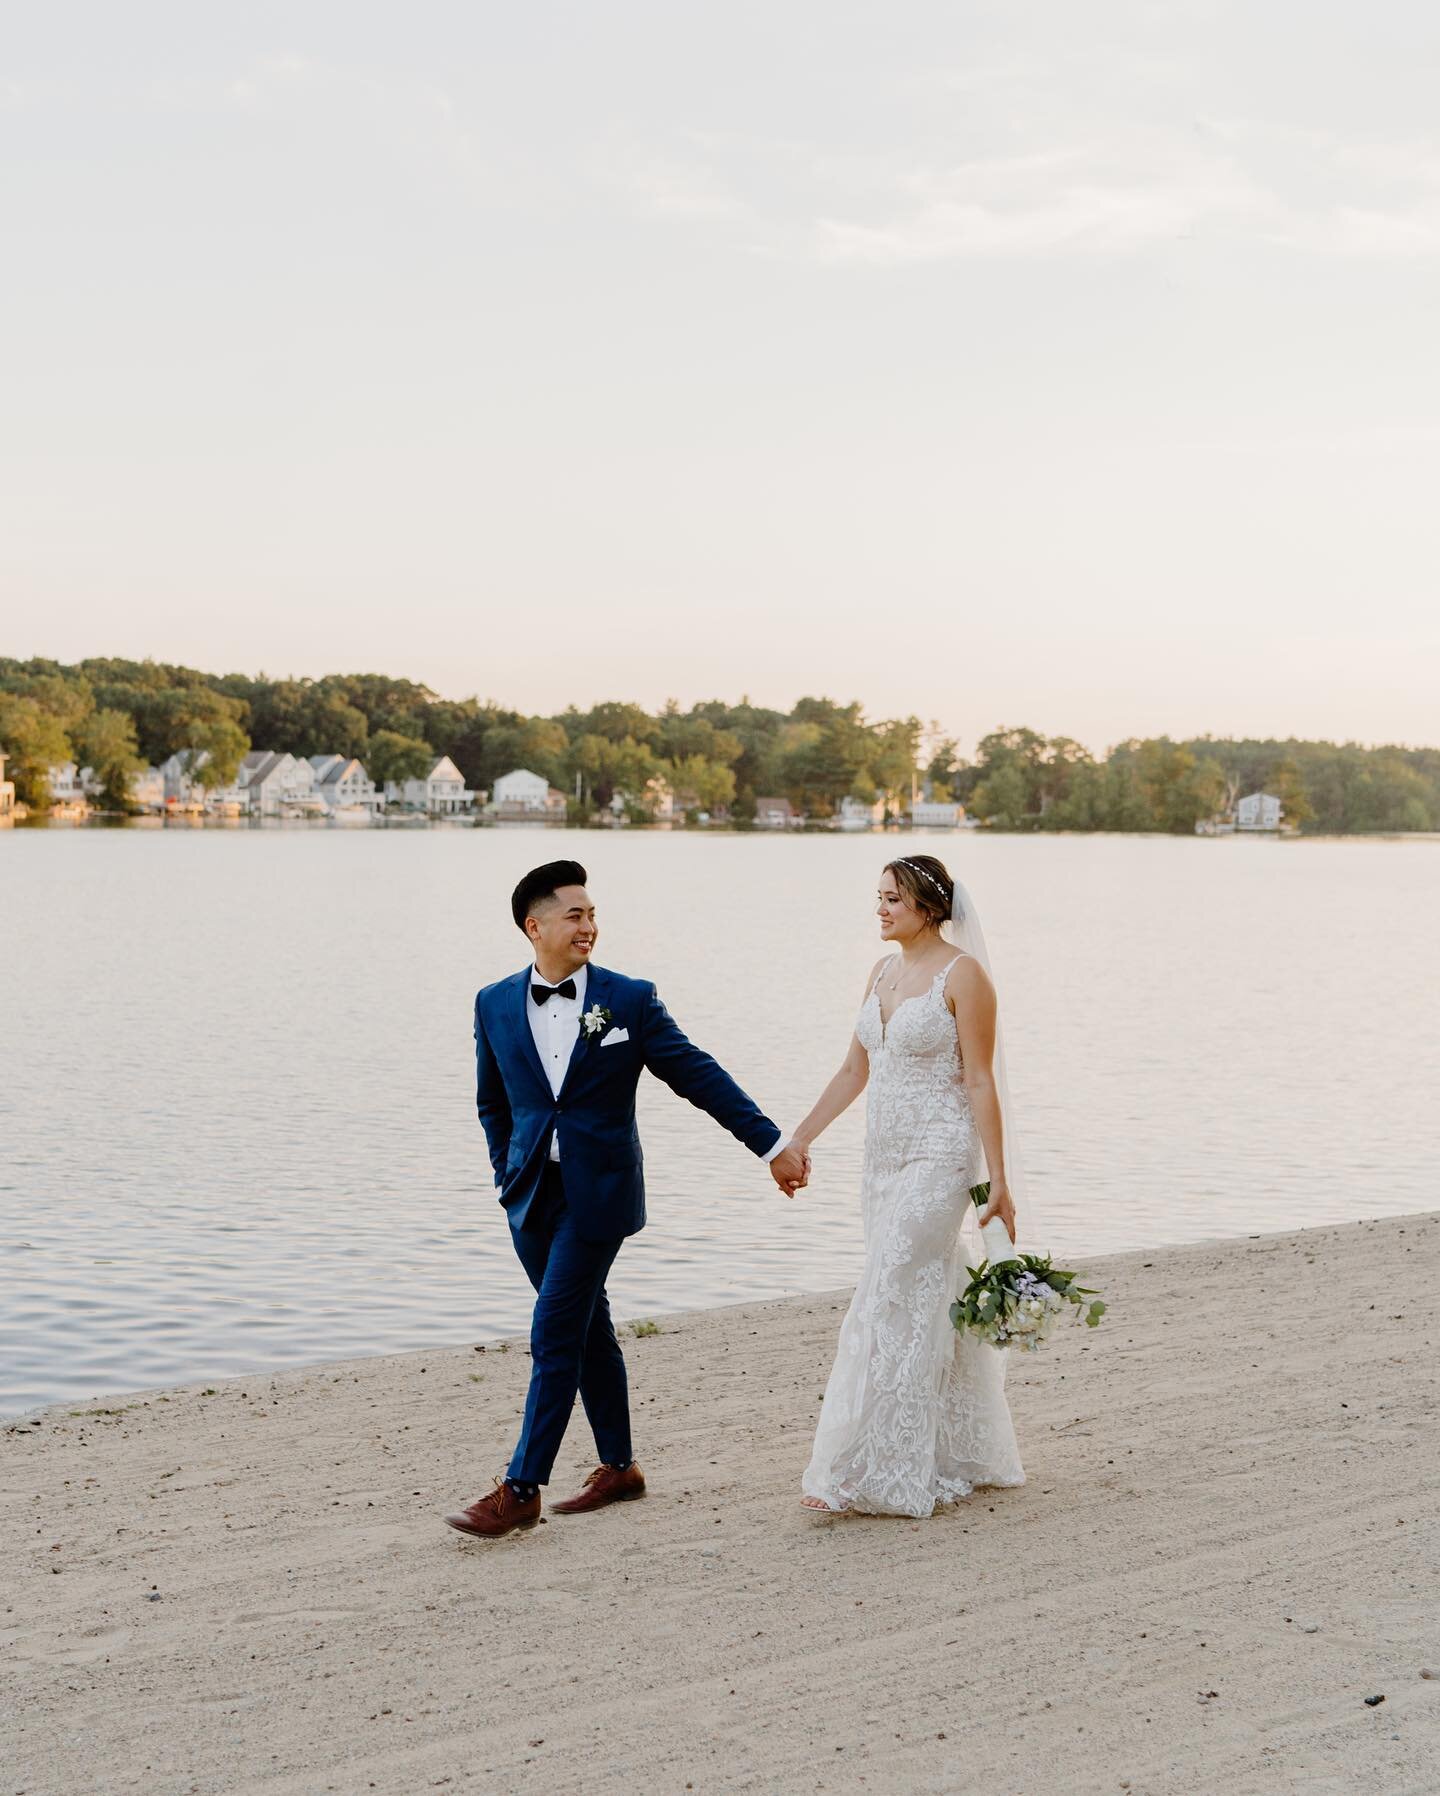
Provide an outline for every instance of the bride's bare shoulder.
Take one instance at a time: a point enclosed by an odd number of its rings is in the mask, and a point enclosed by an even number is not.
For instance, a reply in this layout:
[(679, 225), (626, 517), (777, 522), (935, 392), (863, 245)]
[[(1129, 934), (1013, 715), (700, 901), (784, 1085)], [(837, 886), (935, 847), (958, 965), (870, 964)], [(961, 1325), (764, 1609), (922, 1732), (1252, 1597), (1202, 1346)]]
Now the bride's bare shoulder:
[(993, 1002), (994, 995), (992, 983), (984, 967), (972, 955), (962, 954), (948, 972), (945, 989), (952, 1008), (958, 1003), (971, 1003), (988, 1000)]

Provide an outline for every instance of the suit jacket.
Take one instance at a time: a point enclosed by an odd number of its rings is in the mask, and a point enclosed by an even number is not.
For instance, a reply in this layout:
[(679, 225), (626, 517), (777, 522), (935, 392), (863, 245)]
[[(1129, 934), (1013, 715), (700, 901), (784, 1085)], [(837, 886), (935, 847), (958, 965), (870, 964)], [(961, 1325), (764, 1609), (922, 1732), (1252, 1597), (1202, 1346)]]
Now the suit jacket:
[[(714, 1059), (690, 1042), (670, 1016), (652, 984), (591, 965), (588, 971), (586, 1010), (599, 1006), (612, 1014), (603, 1031), (588, 1037), (582, 1027), (558, 1097), (553, 1092), (534, 1043), (528, 1015), (531, 968), (481, 989), (474, 1005), (478, 1115), (485, 1132), (499, 1197), (512, 1227), (521, 1227), (539, 1189), (556, 1127), (561, 1125), (565, 1199), (586, 1239), (609, 1239), (637, 1232), (645, 1223), (643, 1156), (635, 1118), (635, 1096), (641, 1072), (648, 1069), (763, 1157), (782, 1133)], [(600, 1045), (611, 1029), (628, 1031), (628, 1039)]]

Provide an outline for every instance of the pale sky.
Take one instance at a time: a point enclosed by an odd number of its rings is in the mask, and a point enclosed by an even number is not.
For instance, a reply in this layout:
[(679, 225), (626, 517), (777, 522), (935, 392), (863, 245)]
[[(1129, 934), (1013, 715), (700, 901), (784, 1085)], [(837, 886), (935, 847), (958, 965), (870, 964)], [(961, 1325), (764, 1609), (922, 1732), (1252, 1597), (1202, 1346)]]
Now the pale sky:
[(1440, 125), (1440, 12), (1419, 0), (1119, 0), (645, 2), (551, 4), (79, 1), (8, 9), (0, 73), (0, 654), (155, 656), (219, 671), (386, 671), (539, 711), (602, 700), (860, 698), (871, 715), (932, 715), (968, 742), (1000, 722), (1071, 734), (1098, 749), (1130, 733), (1256, 733), (1440, 742)]

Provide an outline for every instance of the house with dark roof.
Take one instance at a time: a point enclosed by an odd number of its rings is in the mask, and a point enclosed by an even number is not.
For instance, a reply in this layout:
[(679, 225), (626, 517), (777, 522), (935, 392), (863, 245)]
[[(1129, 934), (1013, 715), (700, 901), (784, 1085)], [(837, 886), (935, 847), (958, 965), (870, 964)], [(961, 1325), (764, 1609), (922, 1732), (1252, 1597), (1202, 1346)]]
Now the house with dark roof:
[(309, 761), (314, 774), (315, 789), (328, 814), (368, 812), (372, 814), (380, 809), (383, 802), (373, 781), (358, 758), (333, 754), (310, 756)]
[(313, 814), (324, 810), (323, 801), (316, 790), (314, 770), (309, 761), (281, 751), (252, 751), (242, 761), (238, 782), (242, 789), (247, 807), (252, 815), (271, 816)]

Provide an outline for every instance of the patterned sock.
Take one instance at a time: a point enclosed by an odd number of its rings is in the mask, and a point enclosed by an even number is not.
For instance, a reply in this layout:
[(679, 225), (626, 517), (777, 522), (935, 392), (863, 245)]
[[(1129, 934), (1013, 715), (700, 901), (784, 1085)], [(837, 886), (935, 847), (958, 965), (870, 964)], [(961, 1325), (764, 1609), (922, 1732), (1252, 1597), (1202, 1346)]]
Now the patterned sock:
[(537, 1483), (520, 1481), (507, 1477), (506, 1482), (511, 1491), (518, 1500), (527, 1502), (538, 1496), (540, 1487)]

